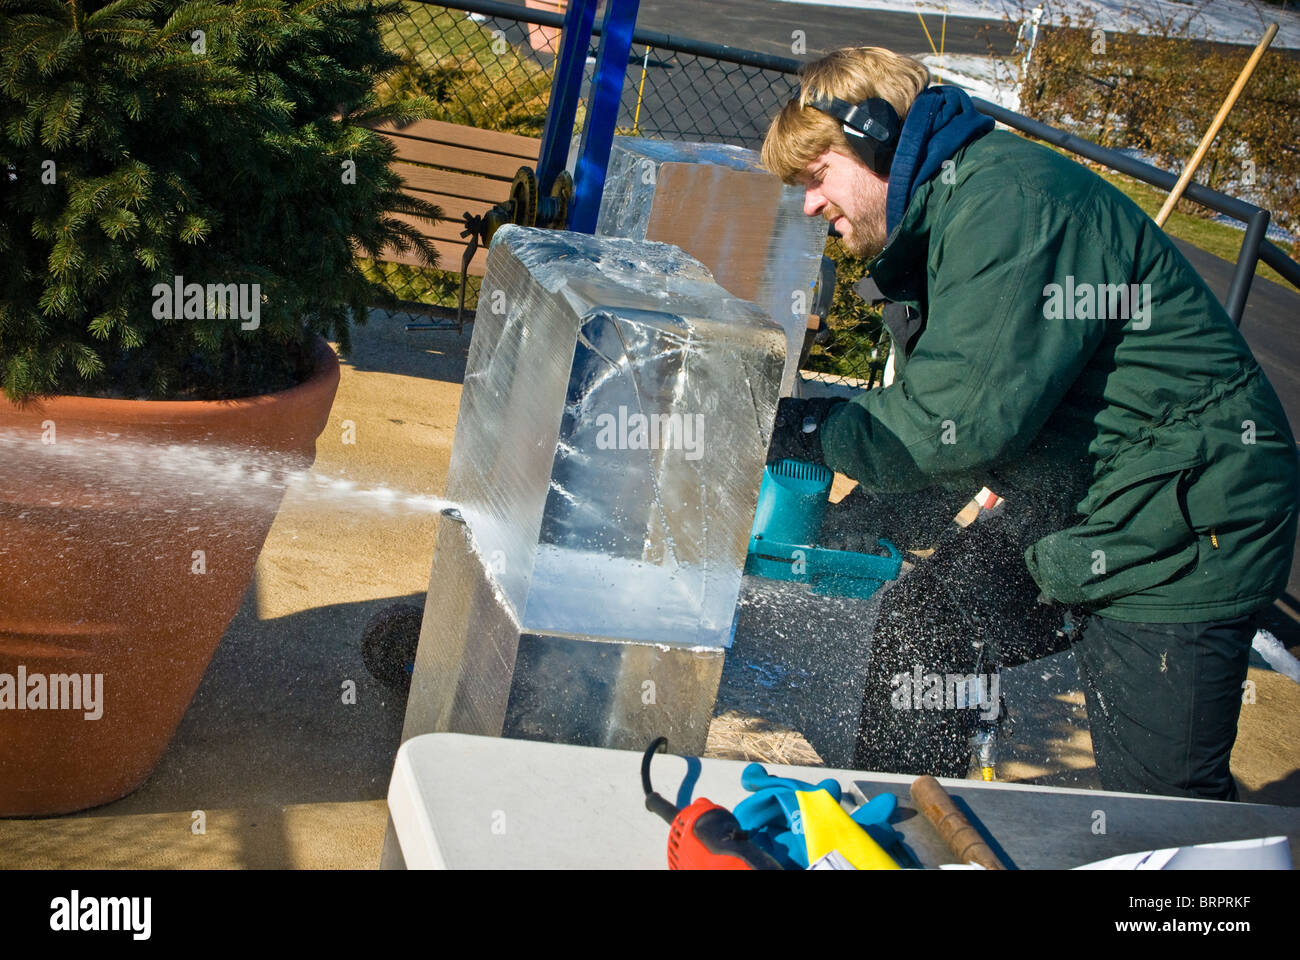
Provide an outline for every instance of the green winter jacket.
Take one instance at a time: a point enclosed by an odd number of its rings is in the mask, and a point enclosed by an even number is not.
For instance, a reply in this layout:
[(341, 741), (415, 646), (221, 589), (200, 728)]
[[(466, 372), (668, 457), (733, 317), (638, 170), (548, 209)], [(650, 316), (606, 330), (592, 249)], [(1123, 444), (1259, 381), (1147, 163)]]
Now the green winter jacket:
[(1025, 552), (1028, 569), (1047, 597), (1117, 619), (1148, 622), (1192, 622), (1231, 618), (1267, 605), (1285, 589), (1292, 557), (1300, 491), (1295, 441), (1281, 404), (1249, 348), (1213, 294), (1165, 234), (1129, 199), (1083, 166), (1011, 133), (994, 130), (960, 147), (943, 173), (917, 185), (885, 249), (868, 267), (884, 295), (918, 308), (925, 322), (919, 334), (897, 347), (895, 382), (833, 409), (822, 429), (826, 464), (875, 490), (914, 490), (955, 475), (972, 478), (996, 471), (989, 486), (1018, 489), (1031, 500), (1066, 495), (1070, 505)]

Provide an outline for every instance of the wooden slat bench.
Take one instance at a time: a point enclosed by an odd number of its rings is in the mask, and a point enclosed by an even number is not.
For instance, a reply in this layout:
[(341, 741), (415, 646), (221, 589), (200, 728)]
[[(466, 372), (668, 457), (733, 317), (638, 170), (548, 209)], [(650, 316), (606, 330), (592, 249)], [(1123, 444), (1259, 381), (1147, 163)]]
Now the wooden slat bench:
[[(438, 205), (449, 219), (432, 225), (400, 214), (396, 217), (413, 225), (432, 240), (438, 252), (440, 269), (458, 273), (468, 239), (460, 237), (464, 212), (480, 215), (508, 198), (511, 181), (520, 166), (536, 167), (540, 149), (540, 139), (464, 126), (441, 121), (423, 120), (401, 127), (385, 123), (372, 128), (392, 140), (398, 153), (392, 166), (407, 182), (406, 192)], [(418, 265), (417, 257), (388, 248), (381, 259), (391, 262)], [(480, 247), (469, 264), (469, 275), (483, 276), (487, 250)]]

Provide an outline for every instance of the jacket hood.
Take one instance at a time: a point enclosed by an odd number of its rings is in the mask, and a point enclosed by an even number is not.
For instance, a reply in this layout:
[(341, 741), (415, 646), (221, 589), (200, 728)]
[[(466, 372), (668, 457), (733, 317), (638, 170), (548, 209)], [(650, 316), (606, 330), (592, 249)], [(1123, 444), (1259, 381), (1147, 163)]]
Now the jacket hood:
[(906, 115), (890, 171), (886, 206), (887, 234), (892, 234), (900, 222), (916, 189), (939, 171), (943, 163), (969, 142), (994, 129), (994, 121), (978, 112), (969, 96), (960, 88), (949, 85), (935, 85), (927, 88), (918, 95)]

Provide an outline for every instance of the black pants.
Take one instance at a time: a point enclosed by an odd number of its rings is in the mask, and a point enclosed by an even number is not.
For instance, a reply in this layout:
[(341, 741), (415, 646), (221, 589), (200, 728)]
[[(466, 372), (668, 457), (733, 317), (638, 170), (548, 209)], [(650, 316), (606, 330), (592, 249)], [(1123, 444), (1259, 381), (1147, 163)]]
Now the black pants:
[(1254, 614), (1226, 621), (1193, 623), (1135, 623), (1091, 616), (1074, 648), (1085, 695), (1095, 758), (1104, 789), (1111, 790), (1237, 801), (1237, 787), (1229, 771), (1229, 758), (1235, 740), (1252, 639), (1256, 630)]
[[(860, 769), (965, 777), (970, 759), (969, 739), (983, 711), (948, 703), (926, 705), (920, 698), (900, 696), (904, 676), (982, 676), (1063, 650), (1073, 644), (1085, 696), (1097, 765), (1104, 789), (1220, 799), (1238, 798), (1227, 764), (1235, 737), (1255, 618), (1251, 616), (1218, 623), (1141, 624), (1096, 617), (1038, 601), (1038, 590), (1024, 566), (1023, 548), (998, 517), (989, 517), (963, 530), (948, 530), (932, 555), (883, 593), (860, 715), (854, 762)], [(1067, 614), (1084, 628), (1076, 634), (1066, 629)]]

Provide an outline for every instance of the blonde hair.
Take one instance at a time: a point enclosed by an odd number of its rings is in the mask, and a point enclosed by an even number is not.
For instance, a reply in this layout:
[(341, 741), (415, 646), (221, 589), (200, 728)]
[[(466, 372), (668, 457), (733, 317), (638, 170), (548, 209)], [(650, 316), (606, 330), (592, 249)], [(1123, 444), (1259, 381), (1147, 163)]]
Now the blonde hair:
[(902, 121), (916, 96), (930, 84), (930, 75), (926, 66), (917, 60), (877, 47), (854, 47), (837, 50), (800, 70), (801, 88), (798, 98), (787, 103), (772, 121), (762, 148), (762, 163), (786, 183), (793, 183), (813, 160), (829, 149), (855, 157), (838, 120), (806, 104), (817, 97), (834, 97), (856, 104), (875, 96), (889, 101)]

